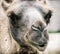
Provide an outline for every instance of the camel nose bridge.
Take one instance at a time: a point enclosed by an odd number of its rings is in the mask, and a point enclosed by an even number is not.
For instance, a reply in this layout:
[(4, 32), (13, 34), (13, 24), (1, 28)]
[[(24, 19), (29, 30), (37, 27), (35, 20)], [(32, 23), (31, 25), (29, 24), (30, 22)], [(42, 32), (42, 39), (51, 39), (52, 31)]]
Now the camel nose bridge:
[(46, 23), (43, 21), (39, 21), (41, 20), (37, 21), (33, 24), (32, 24), (31, 28), (34, 30), (38, 31), (40, 34), (41, 35), (42, 35), (45, 27), (46, 27)]

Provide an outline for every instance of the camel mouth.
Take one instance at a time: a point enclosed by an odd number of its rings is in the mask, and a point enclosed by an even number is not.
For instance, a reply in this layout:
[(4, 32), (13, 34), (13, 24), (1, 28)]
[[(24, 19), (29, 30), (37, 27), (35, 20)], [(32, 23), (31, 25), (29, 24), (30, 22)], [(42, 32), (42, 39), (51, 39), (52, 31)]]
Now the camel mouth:
[(45, 44), (41, 44), (34, 42), (28, 39), (30, 38), (26, 37), (28, 36), (24, 37), (27, 45), (31, 46), (31, 47), (40, 51), (44, 51), (46, 49), (47, 43)]

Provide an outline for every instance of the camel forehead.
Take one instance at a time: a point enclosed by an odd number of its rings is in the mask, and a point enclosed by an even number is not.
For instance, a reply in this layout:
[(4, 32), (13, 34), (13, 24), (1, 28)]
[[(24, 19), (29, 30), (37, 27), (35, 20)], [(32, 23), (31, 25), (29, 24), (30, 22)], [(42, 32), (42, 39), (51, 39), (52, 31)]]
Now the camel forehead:
[[(18, 4), (14, 5), (15, 6), (16, 6), (15, 8), (13, 8), (13, 11), (16, 15), (23, 16), (21, 18), (22, 19), (21, 21), (25, 22), (26, 25), (26, 22), (27, 22), (27, 24), (29, 24), (30, 27), (32, 24), (34, 24), (36, 21), (40, 21), (43, 22), (46, 25), (45, 21), (44, 22), (43, 13), (41, 13), (41, 10), (40, 11), (35, 7), (35, 5), (33, 5), (32, 3), (29, 4), (29, 3), (26, 2), (22, 2), (21, 4), (18, 3)], [(16, 7), (18, 7), (16, 8)], [(38, 6), (38, 5), (37, 5)], [(40, 6), (39, 6), (40, 7)], [(18, 9), (18, 10), (17, 10)], [(22, 15), (21, 15), (22, 14)]]
[[(17, 14), (22, 11), (28, 9), (26, 8), (35, 7), (41, 7), (42, 9), (42, 4), (38, 3), (39, 2), (31, 1), (33, 2), (29, 1), (28, 2), (26, 1), (22, 1), (24, 2), (19, 2), (12, 6), (11, 9)], [(17, 9), (18, 9), (18, 10), (17, 11)], [(32, 10), (31, 9), (31, 11), (32, 11)]]

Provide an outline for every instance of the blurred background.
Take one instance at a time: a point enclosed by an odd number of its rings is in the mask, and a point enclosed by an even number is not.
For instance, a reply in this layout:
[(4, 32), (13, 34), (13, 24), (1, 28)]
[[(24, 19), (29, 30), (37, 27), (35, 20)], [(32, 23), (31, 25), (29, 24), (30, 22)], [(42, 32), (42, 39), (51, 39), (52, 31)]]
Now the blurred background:
[(53, 33), (58, 32), (60, 32), (60, 0), (49, 0), (50, 5), (51, 5), (54, 10), (53, 12), (53, 16), (51, 17), (51, 21), (48, 27), (48, 31), (51, 32), (55, 32)]
[(60, 54), (60, 0), (49, 0), (49, 2), (53, 9), (54, 9), (53, 14), (51, 18), (50, 24), (48, 25), (49, 37), (49, 41), (48, 46), (46, 50), (47, 53), (45, 54)]

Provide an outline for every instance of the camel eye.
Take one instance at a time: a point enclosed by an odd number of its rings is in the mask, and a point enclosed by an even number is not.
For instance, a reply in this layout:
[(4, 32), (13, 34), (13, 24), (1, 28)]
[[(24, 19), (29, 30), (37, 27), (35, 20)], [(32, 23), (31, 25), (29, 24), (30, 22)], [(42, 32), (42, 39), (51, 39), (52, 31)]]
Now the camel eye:
[(48, 12), (48, 14), (46, 14), (44, 18), (46, 19), (47, 18), (51, 18), (52, 14), (53, 13)]
[(50, 19), (52, 15), (52, 11), (48, 10), (50, 11), (44, 16), (44, 20), (45, 18), (47, 25), (50, 21)]

